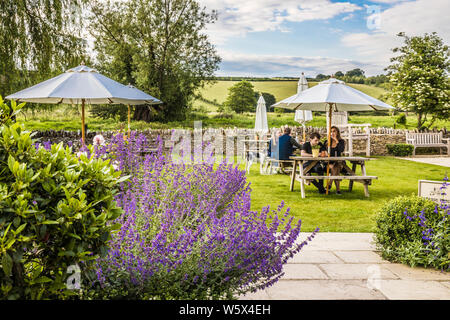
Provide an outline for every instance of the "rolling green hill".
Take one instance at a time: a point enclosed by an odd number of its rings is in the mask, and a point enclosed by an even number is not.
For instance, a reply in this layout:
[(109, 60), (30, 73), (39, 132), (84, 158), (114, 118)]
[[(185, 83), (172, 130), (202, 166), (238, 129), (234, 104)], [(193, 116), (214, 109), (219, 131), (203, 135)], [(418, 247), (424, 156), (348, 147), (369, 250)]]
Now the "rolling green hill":
[[(275, 97), (277, 102), (295, 94), (297, 91), (297, 81), (259, 81), (257, 82), (251, 82), (255, 91), (272, 93)], [(238, 82), (236, 81), (218, 81), (214, 84), (205, 86), (200, 92), (205, 99), (211, 101), (215, 101), (220, 104), (224, 102), (228, 94), (228, 88)], [(386, 93), (385, 89), (378, 87), (361, 84), (350, 84), (348, 85), (367, 94), (375, 98), (379, 99), (381, 95)], [(217, 106), (203, 101), (197, 100), (193, 105), (198, 108), (202, 106), (212, 113), (217, 110)], [(309, 87), (315, 86), (319, 82), (309, 82)]]

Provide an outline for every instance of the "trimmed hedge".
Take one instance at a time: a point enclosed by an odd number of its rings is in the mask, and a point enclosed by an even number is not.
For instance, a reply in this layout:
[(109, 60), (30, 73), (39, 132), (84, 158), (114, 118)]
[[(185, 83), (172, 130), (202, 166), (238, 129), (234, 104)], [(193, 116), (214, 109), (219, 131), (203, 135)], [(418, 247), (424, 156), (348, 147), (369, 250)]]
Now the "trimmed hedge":
[(386, 148), (387, 148), (389, 154), (391, 154), (395, 156), (408, 156), (412, 155), (414, 148), (412, 145), (406, 144), (386, 144)]

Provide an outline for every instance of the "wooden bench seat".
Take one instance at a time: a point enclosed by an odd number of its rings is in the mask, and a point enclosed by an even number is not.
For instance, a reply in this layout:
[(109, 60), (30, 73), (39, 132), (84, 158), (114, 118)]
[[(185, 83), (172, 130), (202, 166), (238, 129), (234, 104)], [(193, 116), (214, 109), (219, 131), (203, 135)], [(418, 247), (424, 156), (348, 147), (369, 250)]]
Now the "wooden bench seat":
[(369, 196), (368, 186), (372, 184), (372, 180), (375, 180), (379, 178), (376, 176), (352, 176), (354, 175), (346, 176), (345, 175), (339, 176), (327, 176), (309, 175), (303, 176), (297, 175), (296, 180), (301, 182), (301, 179), (307, 180), (326, 179), (329, 181), (332, 180), (349, 180), (349, 186), (348, 191), (351, 192), (353, 188), (353, 183), (355, 182), (362, 183), (364, 187), (364, 192), (366, 197), (370, 197)]
[(416, 148), (421, 147), (436, 147), (440, 148), (440, 154), (442, 154), (442, 148), (447, 148), (447, 153), (450, 157), (450, 139), (443, 139), (443, 132), (437, 133), (412, 133), (406, 132), (406, 143), (414, 146), (413, 153), (413, 157), (415, 154)]
[(320, 179), (339, 180), (369, 180), (378, 179), (378, 177), (376, 176), (320, 176), (312, 175), (308, 175), (306, 176), (298, 176), (298, 178), (302, 178), (308, 180)]

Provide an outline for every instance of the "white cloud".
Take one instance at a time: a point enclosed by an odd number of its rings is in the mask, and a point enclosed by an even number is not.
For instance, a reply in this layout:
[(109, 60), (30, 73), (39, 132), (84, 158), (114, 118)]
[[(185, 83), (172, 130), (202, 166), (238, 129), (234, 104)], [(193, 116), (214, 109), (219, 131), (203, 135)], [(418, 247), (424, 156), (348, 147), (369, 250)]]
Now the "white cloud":
[(326, 20), (334, 17), (340, 14), (353, 12), (362, 8), (355, 4), (348, 2), (340, 2), (334, 3), (329, 0), (263, 0), (253, 1), (231, 0), (200, 0), (200, 4), (210, 10), (218, 10), (218, 22), (208, 26), (207, 32), (214, 43), (221, 44), (231, 37), (239, 37), (244, 35), (249, 32), (257, 32), (279, 30), (285, 32), (289, 31), (283, 24), (286, 22), (300, 22), (310, 20)]
[(393, 55), (391, 49), (402, 45), (402, 38), (395, 36), (400, 32), (405, 32), (408, 36), (419, 35), (436, 31), (443, 40), (448, 43), (450, 39), (450, 25), (448, 22), (448, 13), (450, 10), (450, 2), (447, 0), (419, 0), (411, 2), (402, 2), (397, 4), (392, 7), (381, 12), (379, 16), (380, 21), (379, 28), (371, 31), (360, 33), (351, 33), (343, 36), (341, 40), (344, 45), (355, 49), (360, 59), (369, 63), (380, 66), (380, 70), (390, 64), (390, 59)]
[(329, 57), (322, 57), (318, 56), (312, 57), (287, 56), (283, 55), (271, 55), (243, 54), (227, 51), (221, 51), (220, 53), (222, 60), (221, 68), (217, 75), (236, 76), (281, 76), (298, 76), (303, 72), (308, 76), (313, 77), (320, 73), (329, 74), (339, 71), (347, 71), (356, 68), (361, 68), (369, 72), (373, 71), (378, 67), (356, 61)]
[(354, 14), (350, 14), (348, 15), (343, 17), (342, 20), (342, 21), (346, 21), (352, 19), (354, 16)]

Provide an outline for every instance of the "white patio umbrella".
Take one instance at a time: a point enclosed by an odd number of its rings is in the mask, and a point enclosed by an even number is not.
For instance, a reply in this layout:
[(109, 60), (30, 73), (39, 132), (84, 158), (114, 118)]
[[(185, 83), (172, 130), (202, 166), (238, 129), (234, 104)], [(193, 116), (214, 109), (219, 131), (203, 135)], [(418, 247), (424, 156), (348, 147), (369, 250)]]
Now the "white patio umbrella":
[[(333, 77), (321, 82), (317, 85), (304, 91), (294, 100), (278, 107), (294, 110), (305, 110), (320, 111), (324, 112), (328, 111), (329, 116), (328, 127), (328, 156), (330, 156), (331, 145), (330, 140), (332, 112), (343, 111), (370, 111), (391, 110), (395, 108), (387, 104), (347, 85), (342, 81)], [(327, 166), (327, 175), (329, 175), (329, 166)], [(327, 186), (327, 194), (328, 192), (328, 184)]]
[[(303, 71), (300, 78), (299, 77), (297, 92), (296, 94), (281, 101), (272, 106), (282, 107), (283, 108), (292, 103), (295, 103), (296, 100), (300, 95), (303, 91), (308, 89), (308, 83), (305, 76)], [(308, 110), (296, 110), (294, 119), (302, 125), (303, 129), (303, 139), (305, 142), (306, 136), (306, 122), (313, 120), (312, 111)]]
[(135, 88), (127, 86), (119, 83), (101, 74), (96, 70), (82, 65), (68, 70), (64, 73), (60, 75), (10, 95), (6, 97), (6, 99), (37, 103), (61, 104), (62, 103), (82, 105), (82, 143), (85, 144), (85, 116), (84, 107), (86, 103), (91, 104), (124, 104), (128, 105), (159, 104), (163, 102)]
[(263, 133), (268, 132), (268, 125), (266, 107), (265, 101), (262, 95), (261, 94), (258, 100), (256, 110), (255, 127), (255, 131), (259, 131)]

